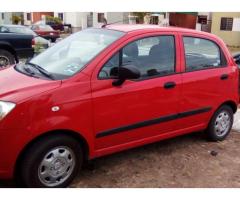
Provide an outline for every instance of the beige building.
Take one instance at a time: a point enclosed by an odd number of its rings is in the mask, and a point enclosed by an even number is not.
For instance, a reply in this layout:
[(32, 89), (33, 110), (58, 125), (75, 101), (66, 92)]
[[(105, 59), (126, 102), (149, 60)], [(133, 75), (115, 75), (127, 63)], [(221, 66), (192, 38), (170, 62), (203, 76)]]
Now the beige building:
[(212, 22), (211, 33), (212, 33), (222, 38), (226, 44), (230, 47), (235, 48), (240, 48), (240, 12), (213, 12), (212, 15)]

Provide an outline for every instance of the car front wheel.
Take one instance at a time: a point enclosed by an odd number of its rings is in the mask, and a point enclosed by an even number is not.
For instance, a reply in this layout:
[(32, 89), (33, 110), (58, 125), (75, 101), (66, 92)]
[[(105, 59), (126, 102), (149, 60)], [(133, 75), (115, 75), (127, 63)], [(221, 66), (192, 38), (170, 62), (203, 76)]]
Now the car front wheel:
[(231, 107), (227, 105), (223, 105), (216, 111), (211, 120), (206, 131), (208, 138), (213, 141), (221, 141), (225, 139), (229, 134), (231, 130), (233, 123), (233, 111)]
[(0, 69), (6, 67), (8, 65), (10, 65), (15, 64), (15, 60), (14, 55), (13, 55), (8, 51), (4, 50), (0, 50)]
[(81, 166), (83, 157), (81, 148), (79, 143), (74, 139), (70, 137), (63, 135), (59, 135), (54, 137), (52, 136), (46, 138), (38, 141), (30, 147), (25, 155), (23, 160), (21, 164), (21, 178), (24, 186), (31, 187), (50, 187), (48, 188), (57, 187), (64, 187), (68, 186), (77, 174)]

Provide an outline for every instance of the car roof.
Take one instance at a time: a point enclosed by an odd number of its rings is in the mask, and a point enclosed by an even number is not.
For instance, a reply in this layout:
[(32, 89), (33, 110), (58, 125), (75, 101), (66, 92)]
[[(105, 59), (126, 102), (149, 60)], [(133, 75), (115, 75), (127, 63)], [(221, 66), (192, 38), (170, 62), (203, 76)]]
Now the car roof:
[(154, 25), (138, 24), (131, 25), (127, 24), (109, 24), (111, 25), (107, 25), (103, 28), (125, 32), (129, 32), (140, 31), (148, 30), (168, 32), (176, 32), (193, 33), (203, 34), (205, 35), (212, 36), (214, 35), (206, 32), (205, 32), (192, 29), (183, 28), (179, 27), (163, 27), (158, 25)]

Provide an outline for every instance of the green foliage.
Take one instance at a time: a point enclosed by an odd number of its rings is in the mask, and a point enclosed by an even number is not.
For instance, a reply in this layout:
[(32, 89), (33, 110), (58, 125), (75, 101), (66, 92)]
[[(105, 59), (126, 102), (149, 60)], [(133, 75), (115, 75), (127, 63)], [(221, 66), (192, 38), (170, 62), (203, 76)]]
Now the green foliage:
[(20, 21), (21, 23), (22, 18), (19, 16), (13, 15), (11, 19), (13, 24), (19, 24)]
[(40, 43), (36, 43), (34, 47), (34, 50), (35, 54), (38, 54), (44, 51), (43, 45)]
[(60, 18), (51, 16), (46, 16), (46, 22), (50, 22), (58, 24), (62, 24), (62, 20)]

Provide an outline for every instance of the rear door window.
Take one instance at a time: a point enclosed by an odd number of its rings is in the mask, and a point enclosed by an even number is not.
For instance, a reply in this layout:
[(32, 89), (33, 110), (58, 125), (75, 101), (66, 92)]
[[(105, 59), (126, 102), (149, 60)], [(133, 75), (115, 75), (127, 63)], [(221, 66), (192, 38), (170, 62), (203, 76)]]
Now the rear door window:
[(210, 68), (225, 66), (226, 64), (226, 60), (218, 45), (214, 42), (210, 40), (201, 38), (193, 37), (184, 37), (183, 40), (184, 43), (185, 55), (186, 71), (192, 71), (205, 69)]

